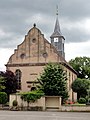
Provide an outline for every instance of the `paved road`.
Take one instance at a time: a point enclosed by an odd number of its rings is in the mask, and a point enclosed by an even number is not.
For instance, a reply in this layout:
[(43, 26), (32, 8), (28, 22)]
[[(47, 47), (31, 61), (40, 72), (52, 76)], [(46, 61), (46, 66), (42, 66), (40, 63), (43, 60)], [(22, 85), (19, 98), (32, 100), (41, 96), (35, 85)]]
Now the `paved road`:
[(78, 113), (80, 112), (39, 112), (25, 111), (0, 111), (0, 120), (90, 120), (90, 113), (82, 112)]

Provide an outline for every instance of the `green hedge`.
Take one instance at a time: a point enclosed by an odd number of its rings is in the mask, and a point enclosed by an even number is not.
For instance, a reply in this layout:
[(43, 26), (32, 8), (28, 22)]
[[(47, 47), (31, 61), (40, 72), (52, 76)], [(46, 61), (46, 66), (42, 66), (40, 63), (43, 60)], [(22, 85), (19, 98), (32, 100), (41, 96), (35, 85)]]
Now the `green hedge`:
[(8, 100), (7, 94), (4, 92), (0, 92), (0, 104), (6, 104)]
[(86, 103), (86, 99), (84, 98), (79, 98), (78, 102), (81, 104), (85, 104)]
[(41, 98), (44, 94), (43, 92), (39, 90), (34, 90), (36, 91), (24, 92), (19, 95), (21, 95), (21, 99), (28, 102), (28, 103), (31, 102), (35, 102), (36, 100)]

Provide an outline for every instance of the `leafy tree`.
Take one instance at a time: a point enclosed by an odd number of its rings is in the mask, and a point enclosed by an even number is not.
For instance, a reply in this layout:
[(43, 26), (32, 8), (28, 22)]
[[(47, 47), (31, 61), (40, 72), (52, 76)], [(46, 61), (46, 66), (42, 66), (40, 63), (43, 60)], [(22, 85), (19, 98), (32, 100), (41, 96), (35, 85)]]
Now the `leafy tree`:
[(7, 94), (4, 92), (0, 92), (0, 104), (3, 104), (7, 103)]
[(16, 93), (17, 85), (17, 80), (13, 72), (11, 71), (8, 71), (4, 72), (0, 72), (0, 77), (1, 75), (4, 79), (3, 86), (4, 84), (5, 88), (3, 91), (7, 93), (8, 97), (10, 95), (8, 94)]
[(87, 92), (88, 88), (89, 89), (90, 84), (90, 80), (86, 79), (81, 79), (79, 78), (74, 81), (73, 82), (71, 88), (72, 86), (73, 91), (77, 93), (77, 97), (79, 100), (80, 97), (84, 97), (85, 98), (88, 93)]
[(5, 88), (4, 84), (5, 80), (5, 78), (4, 77), (0, 77), (0, 92), (4, 90)]
[(39, 86), (41, 90), (46, 94), (44, 95), (53, 96), (62, 96), (62, 99), (66, 99), (68, 98), (67, 83), (67, 79), (66, 74), (62, 67), (61, 68), (60, 64), (56, 64), (50, 63), (45, 66), (47, 67), (45, 67), (43, 72), (40, 76), (40, 78), (38, 78), (38, 79), (40, 86)]
[(75, 59), (71, 59), (69, 62), (70, 65), (76, 70), (78, 74), (78, 78), (83, 78), (90, 79), (90, 58), (88, 57), (76, 57)]

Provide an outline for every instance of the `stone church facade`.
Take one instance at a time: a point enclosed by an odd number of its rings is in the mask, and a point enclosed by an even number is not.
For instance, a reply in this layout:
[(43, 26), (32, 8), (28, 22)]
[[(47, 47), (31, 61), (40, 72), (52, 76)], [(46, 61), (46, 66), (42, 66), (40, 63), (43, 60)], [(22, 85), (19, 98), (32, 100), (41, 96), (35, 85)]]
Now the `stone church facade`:
[(16, 76), (18, 81), (18, 91), (28, 91), (33, 90), (36, 84), (38, 84), (37, 81), (37, 76), (38, 78), (41, 72), (42, 74), (43, 69), (46, 64), (50, 62), (55, 63), (60, 63), (63, 67), (67, 74), (67, 79), (68, 79), (67, 83), (67, 87), (69, 92), (69, 99), (73, 101), (77, 100), (76, 99), (76, 94), (72, 91), (71, 87), (71, 83), (77, 78), (77, 74), (75, 70), (67, 63), (65, 59), (64, 46), (64, 42), (65, 40), (61, 33), (59, 24), (58, 17), (57, 17), (54, 31), (50, 38), (51, 38), (51, 43), (48, 42), (42, 33), (36, 26), (34, 23), (34, 25), (29, 31), (25, 37), (24, 41), (19, 45), (18, 44), (17, 49), (14, 50), (14, 54), (11, 55), (6, 65), (6, 69), (9, 70), (10, 70), (15, 73)]

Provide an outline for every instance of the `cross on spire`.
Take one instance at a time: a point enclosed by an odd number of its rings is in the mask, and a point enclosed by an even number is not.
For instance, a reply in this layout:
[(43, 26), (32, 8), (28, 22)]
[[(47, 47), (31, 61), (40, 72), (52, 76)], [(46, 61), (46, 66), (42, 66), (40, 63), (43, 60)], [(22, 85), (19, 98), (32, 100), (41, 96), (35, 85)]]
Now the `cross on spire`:
[(58, 17), (58, 5), (56, 5), (56, 14)]

